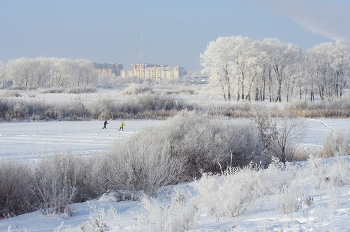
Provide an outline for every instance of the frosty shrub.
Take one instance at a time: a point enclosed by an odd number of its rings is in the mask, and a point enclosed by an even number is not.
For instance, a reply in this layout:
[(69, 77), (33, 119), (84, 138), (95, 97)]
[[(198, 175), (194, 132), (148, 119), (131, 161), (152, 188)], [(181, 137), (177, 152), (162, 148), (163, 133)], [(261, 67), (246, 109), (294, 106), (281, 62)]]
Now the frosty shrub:
[(173, 94), (178, 95), (194, 95), (196, 93), (195, 90), (187, 88), (181, 87), (183, 88), (180, 88), (176, 90), (170, 90), (166, 91), (166, 94), (171, 95)]
[(139, 96), (138, 97), (138, 102), (143, 106), (144, 110), (149, 110), (153, 111), (158, 110), (166, 110), (175, 109), (179, 110), (183, 109), (183, 105), (182, 102), (184, 101), (177, 101), (172, 97), (160, 94), (154, 94), (146, 93), (148, 94), (143, 94)]
[(22, 120), (27, 119), (33, 115), (34, 114), (43, 114), (48, 107), (48, 106), (41, 101), (34, 101), (22, 99), (16, 99), (0, 98), (0, 120), (11, 121), (14, 119), (17, 119)]
[(301, 208), (303, 203), (308, 197), (305, 192), (302, 186), (295, 184), (291, 184), (293, 185), (284, 185), (283, 188), (279, 189), (276, 195), (276, 201), (274, 205), (277, 212), (281, 214), (290, 214), (296, 212), (298, 212)]
[(12, 217), (13, 215), (26, 213), (31, 211), (35, 209), (32, 204), (33, 200), (32, 196), (27, 190), (27, 184), (29, 180), (29, 174), (31, 170), (30, 166), (21, 162), (15, 161), (14, 160), (6, 161), (0, 160), (0, 217)]
[(324, 189), (327, 185), (338, 187), (346, 185), (350, 183), (350, 169), (349, 162), (343, 157), (337, 157), (330, 159), (323, 159), (318, 156), (310, 156), (310, 157), (307, 163), (307, 169), (310, 173), (310, 175), (313, 179), (312, 184), (314, 189)]
[(277, 158), (273, 158), (271, 164), (266, 168), (250, 164), (242, 168), (229, 168), (221, 174), (217, 174), (205, 173), (196, 184), (198, 194), (196, 197), (199, 206), (212, 216), (219, 220), (220, 217), (227, 217), (229, 218), (241, 216), (247, 209), (254, 210), (260, 210), (269, 196), (276, 195), (276, 201), (274, 205), (277, 212), (284, 214), (289, 214), (298, 211), (303, 203), (312, 201), (304, 190), (304, 186), (297, 181), (302, 179), (302, 176), (297, 174), (299, 167), (288, 162), (284, 163), (280, 162)]
[(196, 229), (198, 217), (199, 217), (199, 209), (196, 202), (193, 198), (188, 202), (186, 202), (185, 198), (178, 193), (177, 191), (177, 195), (172, 198), (172, 203), (169, 205), (162, 204), (156, 200), (151, 198), (152, 199), (145, 198), (142, 200), (142, 204), (146, 210), (146, 213), (138, 217), (136, 227), (138, 231), (157, 231), (161, 232), (166, 231), (172, 232), (177, 231), (187, 231), (191, 230)]
[(121, 231), (126, 228), (120, 226), (118, 222), (122, 219), (118, 216), (118, 212), (112, 207), (108, 210), (106, 210), (102, 208), (98, 208), (94, 205), (89, 206), (92, 210), (89, 217), (89, 220), (85, 222), (79, 227), (75, 229), (68, 229), (63, 231), (69, 232), (78, 231), (83, 232), (106, 231)]
[(152, 145), (148, 145), (142, 141), (129, 140), (126, 142), (116, 142), (104, 158), (104, 162), (99, 169), (98, 177), (100, 178), (99, 183), (101, 184), (105, 184), (107, 189), (114, 190), (125, 190), (132, 191), (135, 193), (142, 190), (151, 195), (156, 195), (158, 190), (167, 185), (179, 183), (183, 180), (184, 166), (184, 160), (173, 157), (167, 152), (166, 153), (167, 147), (162, 144), (162, 141), (153, 142)]
[[(278, 159), (274, 159), (272, 163), (267, 169), (251, 164), (242, 168), (229, 168), (221, 174), (214, 175), (210, 173), (205, 173), (197, 183), (198, 194), (197, 198), (200, 203), (199, 204), (205, 208), (209, 215), (214, 216), (218, 221), (220, 217), (238, 217), (242, 215), (248, 207), (258, 211), (263, 206), (266, 196), (273, 194), (277, 194), (281, 193), (281, 189), (285, 186), (287, 187), (291, 180), (295, 178), (292, 173), (296, 171), (291, 167), (286, 168), (284, 164), (278, 161)], [(279, 206), (283, 207), (283, 204), (290, 204), (281, 196)], [(293, 207), (289, 205), (285, 207)]]
[(348, 98), (343, 97), (340, 99), (336, 99), (324, 101), (313, 101), (311, 102), (303, 100), (295, 100), (288, 104), (286, 108), (290, 113), (297, 115), (301, 117), (350, 117), (350, 102)]
[(267, 158), (262, 152), (263, 144), (259, 137), (254, 124), (248, 120), (239, 122), (222, 120), (193, 114), (183, 113), (171, 119), (157, 127), (150, 127), (144, 128), (137, 134), (133, 135), (123, 142), (116, 141), (106, 156), (105, 167), (100, 170), (109, 170), (109, 172), (99, 176), (104, 175), (111, 189), (115, 190), (122, 189), (139, 191), (144, 190), (152, 195), (156, 189), (162, 186), (178, 183), (183, 180), (191, 180), (195, 177), (200, 176), (202, 172), (218, 172), (230, 165), (239, 166), (244, 166), (251, 162), (258, 163), (268, 163)]
[(102, 120), (110, 119), (113, 118), (113, 114), (117, 111), (116, 107), (112, 98), (109, 98), (100, 96), (100, 97), (97, 98), (92, 100), (87, 103), (86, 107), (89, 111), (91, 114), (92, 118)]
[(37, 198), (37, 208), (42, 210), (44, 214), (70, 213), (70, 209), (69, 204), (76, 202), (80, 202), (88, 199), (92, 196), (87, 193), (88, 189), (85, 185), (85, 177), (88, 171), (88, 167), (84, 167), (82, 158), (68, 154), (56, 154), (51, 157), (43, 158), (38, 164), (30, 176), (29, 189), (33, 195)]
[(297, 119), (294, 115), (284, 114), (282, 118), (273, 118), (270, 114), (265, 111), (260, 111), (260, 110), (255, 113), (254, 120), (258, 128), (259, 134), (264, 143), (264, 151), (271, 156), (278, 157), (280, 161), (284, 163), (287, 161), (293, 161), (295, 153), (297, 149), (297, 145), (304, 135), (305, 131), (302, 121)]
[(70, 228), (63, 230), (57, 230), (66, 232), (100, 231), (157, 231), (161, 232), (165, 231), (174, 232), (187, 231), (192, 229), (196, 229), (198, 217), (199, 217), (199, 208), (194, 198), (192, 198), (187, 201), (182, 195), (178, 193), (172, 199), (172, 203), (168, 205), (161, 203), (157, 199), (144, 197), (140, 203), (143, 207), (141, 214), (137, 214), (130, 220), (120, 217), (117, 211), (112, 206), (107, 210), (103, 208), (98, 208), (94, 205), (90, 205), (91, 211), (88, 221), (85, 222), (77, 228)]
[(120, 103), (116, 103), (113, 98), (99, 95), (92, 100), (87, 102), (83, 102), (79, 95), (66, 101), (53, 102), (49, 103), (42, 100), (38, 100), (34, 98), (0, 98), (0, 120), (11, 121), (15, 119), (20, 120), (60, 120), (64, 119), (69, 120), (81, 120), (96, 119), (101, 120), (119, 118), (148, 118), (163, 119), (168, 118), (176, 114), (183, 109), (193, 109), (192, 105), (188, 105), (182, 100), (177, 100), (170, 96), (162, 94), (153, 94), (148, 93), (136, 95), (138, 97), (132, 97)]
[(1, 91), (0, 92), (0, 97), (21, 97), (21, 96), (18, 92), (10, 90), (3, 90)]
[(76, 120), (80, 117), (83, 118), (89, 116), (89, 112), (85, 109), (82, 106), (79, 102), (74, 101), (70, 102), (58, 103), (54, 103), (48, 104), (43, 101), (39, 100), (31, 99), (12, 99), (0, 98), (0, 116), (0, 120), (11, 121), (15, 119), (20, 120), (25, 120), (29, 119), (34, 120), (48, 120), (52, 119), (56, 120), (60, 120), (65, 117), (71, 120)]
[(190, 109), (194, 108), (187, 104), (182, 100), (175, 100), (173, 97), (162, 94), (156, 94), (146, 93), (144, 94), (140, 94), (136, 97), (131, 97), (127, 99), (127, 100), (116, 106), (115, 116), (121, 118), (149, 118), (162, 119), (167, 118), (174, 115), (179, 111), (186, 109)]
[(197, 107), (199, 111), (207, 112), (207, 114), (215, 116), (222, 116), (241, 117), (249, 117), (251, 114), (252, 110), (254, 110), (253, 105), (251, 102), (237, 102), (233, 104), (231, 103), (226, 102), (226, 103), (203, 104)]
[(45, 94), (56, 93), (64, 93), (66, 89), (64, 88), (47, 88), (49, 89), (44, 89), (39, 92)]
[(339, 128), (338, 128), (326, 136), (323, 142), (323, 149), (324, 147), (323, 156), (326, 157), (332, 157), (335, 155), (349, 155), (350, 153), (350, 136), (346, 132)]
[(72, 88), (52, 88), (44, 89), (38, 92), (45, 94), (54, 93), (64, 93), (75, 94), (90, 93), (94, 93), (98, 92), (98, 89), (94, 88), (82, 87), (76, 87)]
[(243, 214), (247, 207), (252, 205), (257, 198), (265, 194), (260, 185), (261, 181), (259, 175), (259, 171), (256, 171), (250, 167), (247, 167), (242, 169), (238, 168), (230, 169), (232, 170), (226, 172), (222, 175), (204, 174), (197, 184), (199, 199), (203, 204), (209, 215), (214, 216), (217, 220), (221, 217), (238, 217)]
[(69, 88), (65, 90), (65, 93), (75, 94), (90, 93), (94, 93), (98, 92), (98, 89), (97, 88), (93, 88), (83, 87), (85, 88), (79, 87), (75, 87), (77, 88)]
[(117, 117), (124, 118), (128, 118), (128, 116), (132, 115), (136, 115), (140, 112), (142, 112), (144, 111), (143, 107), (136, 98), (129, 98), (121, 104), (117, 105), (117, 109), (116, 113)]
[(81, 105), (76, 102), (73, 102), (69, 103), (63, 103), (47, 105), (46, 109), (38, 116), (39, 121), (40, 120), (60, 120), (64, 118), (69, 118), (72, 120), (76, 120), (78, 116), (79, 117), (82, 117), (87, 114), (85, 110), (81, 107)]
[(273, 194), (277, 194), (283, 187), (287, 185), (293, 180), (296, 178), (297, 170), (298, 167), (292, 163), (288, 162), (284, 163), (280, 161), (277, 157), (271, 157), (271, 161), (267, 168), (262, 172), (261, 173), (261, 177), (263, 181), (262, 184), (264, 186), (265, 192)]
[(100, 196), (103, 192), (93, 188), (94, 186), (91, 178), (92, 160), (85, 158), (71, 155), (69, 152), (62, 152), (49, 157), (44, 158), (37, 163), (31, 165), (25, 164), (20, 161), (11, 160), (7, 161), (1, 160), (0, 163), (0, 217), (7, 217), (30, 212), (36, 210), (42, 210), (43, 213), (48, 214), (55, 215), (59, 213), (64, 217), (71, 216), (72, 210), (68, 204), (76, 202), (82, 202)]
[(147, 86), (149, 85), (141, 84), (135, 84), (133, 83), (127, 88), (123, 91), (123, 94), (128, 95), (135, 95), (147, 93), (152, 93), (154, 92), (151, 87)]

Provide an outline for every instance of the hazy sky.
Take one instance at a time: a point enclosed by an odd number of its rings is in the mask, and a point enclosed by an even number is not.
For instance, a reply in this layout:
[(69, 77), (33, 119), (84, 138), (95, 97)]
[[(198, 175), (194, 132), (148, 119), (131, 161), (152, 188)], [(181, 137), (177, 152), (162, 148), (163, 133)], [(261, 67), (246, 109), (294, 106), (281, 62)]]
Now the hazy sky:
[(204, 52), (209, 42), (221, 36), (246, 36), (260, 41), (264, 38), (277, 38), (284, 42), (296, 44), (305, 50), (323, 42), (350, 38), (350, 4), (348, 0), (208, 0), (95, 0), (62, 0), (58, 1), (42, 0), (1, 0), (0, 5), (0, 60), (4, 62), (21, 57), (33, 58), (43, 56), (77, 59), (82, 58), (96, 62), (119, 63), (124, 65), (124, 69), (130, 70), (130, 64), (140, 62), (140, 50), (141, 30), (143, 35), (143, 61), (149, 63), (158, 63), (174, 66), (181, 65), (188, 71), (201, 70), (199, 54)]

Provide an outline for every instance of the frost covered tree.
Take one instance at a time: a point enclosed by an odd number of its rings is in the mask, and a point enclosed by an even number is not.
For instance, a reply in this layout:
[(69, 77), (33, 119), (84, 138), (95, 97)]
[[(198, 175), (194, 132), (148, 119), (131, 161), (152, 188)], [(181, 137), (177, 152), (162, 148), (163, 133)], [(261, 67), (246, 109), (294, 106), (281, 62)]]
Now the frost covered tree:
[(54, 87), (85, 86), (93, 85), (97, 84), (97, 76), (94, 71), (94, 67), (91, 61), (80, 59), (75, 61), (67, 58), (50, 58), (40, 57), (33, 59), (24, 58), (21, 58), (8, 61), (6, 66), (8, 79), (13, 81), (14, 86), (29, 87)]
[(233, 65), (234, 59), (233, 49), (234, 45), (234, 37), (220, 37), (215, 41), (211, 41), (207, 47), (204, 53), (200, 55), (201, 60), (201, 64), (204, 69), (203, 71), (209, 74), (211, 79), (214, 86), (218, 86), (220, 89), (225, 101), (230, 101), (231, 97), (231, 89), (234, 73)]
[(250, 93), (254, 79), (257, 75), (257, 71), (255, 63), (256, 59), (255, 53), (256, 53), (257, 42), (247, 37), (237, 36), (232, 36), (230, 37), (220, 37), (215, 41), (210, 42), (204, 53), (200, 55), (201, 59), (201, 64), (204, 68), (204, 72), (209, 74), (212, 82), (215, 86), (219, 86), (225, 101), (230, 101), (231, 97), (231, 93), (233, 90), (234, 79), (237, 84), (237, 100), (241, 99), (245, 99), (246, 95), (250, 98)]
[(232, 38), (234, 42), (233, 51), (234, 57), (233, 55), (234, 61), (234, 70), (236, 71), (237, 85), (237, 100), (248, 98), (250, 99), (250, 94), (252, 85), (258, 73), (258, 66), (256, 65), (257, 57), (257, 42), (247, 37), (238, 36)]
[(233, 36), (229, 37), (221, 37), (214, 41), (210, 42), (204, 53), (200, 55), (204, 73), (209, 73), (211, 82), (215, 87), (219, 87), (225, 101), (230, 100), (235, 92), (238, 100), (251, 100), (253, 95), (255, 95), (255, 101), (263, 101), (268, 97), (270, 102), (275, 101), (281, 102), (284, 96), (288, 102), (293, 98), (306, 99), (308, 93), (312, 102), (315, 98), (315, 92), (318, 92), (321, 99), (327, 99), (331, 100), (342, 96), (348, 80), (350, 72), (350, 42), (346, 41), (333, 43), (324, 43), (316, 46), (303, 53), (299, 47), (290, 43), (284, 43), (276, 39), (266, 38), (262, 42), (254, 41), (250, 38), (239, 36)]
[(2, 87), (6, 87), (6, 83), (7, 81), (6, 76), (6, 72), (4, 63), (1, 60), (0, 62), (0, 86)]
[(33, 60), (33, 65), (32, 63), (33, 69), (33, 73), (35, 81), (35, 85), (39, 87), (44, 87), (48, 86), (48, 82), (50, 73), (50, 61), (48, 58), (42, 57), (38, 57)]
[[(297, 46), (290, 43), (288, 44), (280, 42), (278, 39), (264, 39), (265, 43), (272, 45), (273, 49), (272, 58), (272, 67), (275, 73), (275, 75), (277, 82), (277, 96), (276, 101), (277, 99), (280, 103), (281, 101), (282, 97), (282, 87), (284, 83), (289, 77), (287, 71), (288, 71), (287, 67), (292, 65), (296, 63), (301, 56), (301, 49)], [(291, 70), (293, 69), (289, 69), (289, 71)]]
[(23, 57), (22, 58), (11, 60), (7, 63), (8, 72), (12, 80), (14, 85), (23, 87), (27, 87), (31, 86), (32, 82), (31, 69), (31, 64), (30, 59)]
[(80, 86), (88, 86), (92, 84), (96, 84), (97, 82), (97, 74), (94, 70), (94, 67), (93, 62), (83, 59), (79, 59), (75, 61), (76, 67), (75, 69), (76, 71), (75, 75), (77, 83), (75, 84), (79, 87)]
[(327, 98), (332, 99), (336, 97), (341, 97), (343, 93), (343, 90), (347, 82), (349, 77), (350, 61), (350, 42), (337, 42), (335, 43), (323, 43), (314, 47), (306, 52), (309, 60), (308, 62), (312, 64), (312, 73), (315, 78), (315, 82), (317, 86), (319, 97), (323, 100)]

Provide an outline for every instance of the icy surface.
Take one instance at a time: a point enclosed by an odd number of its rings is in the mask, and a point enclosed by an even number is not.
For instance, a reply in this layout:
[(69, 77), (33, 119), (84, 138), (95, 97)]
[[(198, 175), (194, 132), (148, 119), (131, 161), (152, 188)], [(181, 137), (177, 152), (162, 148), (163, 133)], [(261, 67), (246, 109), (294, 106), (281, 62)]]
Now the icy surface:
[(124, 131), (119, 131), (121, 120), (108, 121), (107, 129), (103, 129), (103, 121), (61, 121), (39, 122), (24, 122), (0, 123), (0, 158), (14, 158), (30, 160), (34, 160), (42, 157), (45, 155), (54, 153), (56, 151), (68, 150), (75, 154), (88, 155), (105, 151), (115, 139), (122, 139), (128, 137), (130, 134), (135, 133), (143, 126), (149, 126), (158, 124), (164, 121), (141, 120), (125, 121)]

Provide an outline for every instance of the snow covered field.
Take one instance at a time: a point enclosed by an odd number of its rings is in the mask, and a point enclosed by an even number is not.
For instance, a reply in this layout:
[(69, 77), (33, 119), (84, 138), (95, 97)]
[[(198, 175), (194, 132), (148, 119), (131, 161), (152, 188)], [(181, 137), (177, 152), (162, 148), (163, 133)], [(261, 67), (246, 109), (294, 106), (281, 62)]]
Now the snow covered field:
[[(310, 206), (303, 205), (299, 211), (288, 214), (280, 214), (276, 208), (277, 200), (287, 195), (280, 193), (262, 200), (263, 204), (259, 208), (256, 204), (248, 206), (244, 213), (238, 217), (231, 218), (210, 216), (208, 212), (202, 211), (198, 214), (197, 223), (193, 231), (350, 231), (350, 185), (339, 187), (324, 187), (318, 190), (311, 188), (315, 179), (305, 174), (297, 174), (298, 178), (293, 179), (297, 186), (305, 186), (304, 190), (313, 201)], [(122, 139), (139, 130), (143, 126), (159, 124), (163, 121), (137, 120), (125, 121), (126, 126), (124, 132), (119, 132), (120, 121), (108, 121), (107, 130), (102, 130), (103, 122), (99, 121), (69, 122), (26, 122), (0, 123), (0, 158), (5, 159), (13, 158), (27, 160), (36, 160), (47, 154), (63, 150), (69, 150), (74, 154), (89, 155), (93, 153), (103, 153), (109, 146), (114, 139)], [(7, 231), (10, 227), (12, 231), (53, 231), (63, 223), (62, 229), (70, 227), (76, 228), (95, 214), (100, 216), (108, 224), (115, 223), (114, 231), (124, 230), (137, 231), (154, 231), (155, 227), (145, 227), (144, 230), (128, 228), (128, 226), (146, 219), (159, 216), (163, 211), (163, 217), (167, 216), (164, 212), (170, 212), (172, 200), (176, 195), (175, 188), (185, 200), (191, 201), (198, 191), (198, 181), (177, 185), (151, 204), (146, 202), (134, 201), (114, 202), (112, 195), (103, 197), (99, 200), (93, 200), (89, 202), (76, 204), (71, 207), (74, 209), (73, 216), (65, 219), (59, 216), (51, 217), (45, 216), (39, 211), (7, 219), (0, 220), (0, 231)], [(321, 146), (325, 136), (336, 128), (340, 128), (347, 132), (350, 130), (350, 119), (305, 119), (306, 134), (301, 145), (306, 147)], [(173, 211), (174, 219), (163, 218), (165, 227), (177, 223), (170, 220), (178, 220), (186, 211)], [(163, 202), (170, 207), (163, 208)]]
[(61, 121), (39, 122), (26, 122), (0, 123), (0, 158), (12, 158), (30, 160), (34, 160), (42, 157), (45, 155), (54, 153), (56, 151), (70, 151), (74, 154), (88, 155), (105, 151), (115, 139), (122, 139), (133, 133), (137, 132), (142, 126), (156, 125), (163, 121), (147, 120), (141, 120), (125, 121), (124, 131), (119, 131), (120, 121), (114, 121), (108, 121), (106, 130), (102, 129), (104, 123), (100, 121)]

